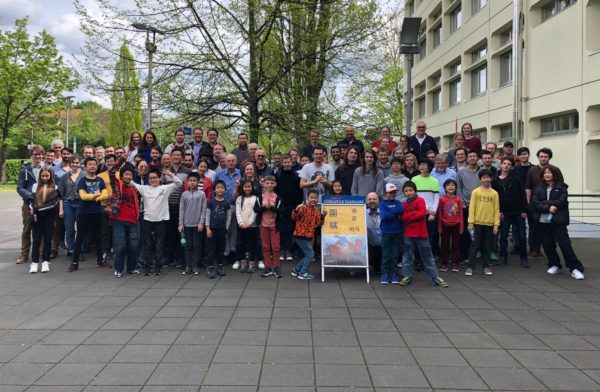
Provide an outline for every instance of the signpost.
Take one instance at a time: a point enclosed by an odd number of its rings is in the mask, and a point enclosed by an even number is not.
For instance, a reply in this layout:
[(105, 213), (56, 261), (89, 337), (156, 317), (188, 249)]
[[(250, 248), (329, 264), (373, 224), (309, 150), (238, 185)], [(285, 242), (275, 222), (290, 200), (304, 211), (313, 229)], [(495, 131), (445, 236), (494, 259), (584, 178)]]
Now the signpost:
[(362, 268), (366, 269), (367, 284), (370, 281), (367, 242), (366, 205), (364, 197), (350, 196), (323, 196), (322, 200), (322, 209), (327, 212), (322, 230), (321, 246), (322, 250), (322, 281), (325, 281), (325, 268)]

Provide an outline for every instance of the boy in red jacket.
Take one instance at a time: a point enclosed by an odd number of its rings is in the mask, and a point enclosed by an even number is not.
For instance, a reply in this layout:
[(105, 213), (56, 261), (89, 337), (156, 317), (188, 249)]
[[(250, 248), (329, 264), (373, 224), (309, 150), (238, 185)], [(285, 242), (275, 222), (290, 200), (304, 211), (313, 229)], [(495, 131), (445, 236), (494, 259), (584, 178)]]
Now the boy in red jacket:
[(464, 230), (462, 203), (461, 198), (456, 195), (457, 185), (456, 181), (452, 179), (447, 179), (444, 183), (445, 195), (441, 196), (438, 209), (438, 231), (441, 235), (441, 241), (440, 258), (441, 264), (440, 271), (447, 272), (449, 265), (449, 252), (450, 240), (452, 244), (451, 260), (452, 264), (452, 272), (459, 272), (460, 244), (460, 237)]
[(412, 282), (413, 262), (415, 247), (419, 250), (425, 271), (432, 280), (433, 285), (444, 287), (448, 287), (447, 283), (438, 274), (437, 268), (431, 251), (426, 224), (427, 215), (426, 206), (424, 199), (418, 196), (416, 186), (412, 181), (408, 181), (403, 186), (403, 191), (407, 201), (403, 203), (404, 211), (402, 218), (405, 224), (404, 237), (404, 250), (402, 266), (402, 279), (399, 285), (406, 286)]

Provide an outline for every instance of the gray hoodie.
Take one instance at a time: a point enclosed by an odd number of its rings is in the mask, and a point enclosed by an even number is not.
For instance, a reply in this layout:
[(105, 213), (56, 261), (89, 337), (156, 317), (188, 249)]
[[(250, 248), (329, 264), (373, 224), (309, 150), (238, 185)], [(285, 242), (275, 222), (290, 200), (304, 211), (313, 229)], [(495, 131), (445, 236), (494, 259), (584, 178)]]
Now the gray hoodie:
[(480, 186), (480, 182), (478, 174), (480, 168), (478, 168), (473, 172), (467, 167), (459, 169), (459, 170), (456, 176), (457, 186), (457, 195), (461, 197), (464, 208), (468, 207), (470, 203), (471, 194), (474, 189)]
[(192, 191), (191, 189), (182, 193), (179, 208), (179, 226), (183, 225), (185, 227), (195, 227), (199, 225), (204, 225), (206, 212), (206, 197), (204, 192), (199, 190)]

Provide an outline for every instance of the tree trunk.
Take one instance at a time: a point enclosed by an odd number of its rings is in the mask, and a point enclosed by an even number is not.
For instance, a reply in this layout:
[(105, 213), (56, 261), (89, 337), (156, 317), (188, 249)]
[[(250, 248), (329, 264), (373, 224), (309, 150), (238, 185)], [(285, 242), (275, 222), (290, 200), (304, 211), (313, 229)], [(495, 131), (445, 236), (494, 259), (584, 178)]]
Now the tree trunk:
[(6, 166), (6, 158), (7, 154), (8, 146), (7, 144), (3, 142), (0, 148), (0, 184), (4, 184), (6, 181), (6, 172), (5, 168)]

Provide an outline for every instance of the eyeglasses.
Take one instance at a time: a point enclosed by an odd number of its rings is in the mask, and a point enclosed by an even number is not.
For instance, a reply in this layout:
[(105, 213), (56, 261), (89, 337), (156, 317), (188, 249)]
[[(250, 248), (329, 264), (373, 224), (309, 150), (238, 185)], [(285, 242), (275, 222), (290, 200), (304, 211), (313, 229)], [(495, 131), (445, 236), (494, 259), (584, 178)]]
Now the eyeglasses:
[(148, 178), (151, 180), (155, 179), (159, 179), (159, 177), (157, 176), (149, 176)]
[(267, 156), (263, 155), (256, 155), (257, 158), (264, 158)]

